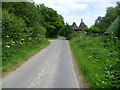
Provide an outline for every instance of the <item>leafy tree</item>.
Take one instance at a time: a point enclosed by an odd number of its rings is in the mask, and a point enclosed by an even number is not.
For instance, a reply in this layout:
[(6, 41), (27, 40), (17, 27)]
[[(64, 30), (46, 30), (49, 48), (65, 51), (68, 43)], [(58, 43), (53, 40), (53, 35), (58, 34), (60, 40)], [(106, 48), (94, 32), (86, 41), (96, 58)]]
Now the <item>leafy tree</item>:
[(95, 24), (99, 23), (101, 21), (102, 17), (101, 16), (97, 16), (99, 17), (95, 20)]
[(117, 15), (117, 8), (115, 7), (108, 7), (106, 12), (106, 16), (104, 17), (106, 17), (106, 21), (108, 25), (107, 24), (107, 28), (111, 23), (112, 25), (112, 22), (116, 19)]
[(107, 25), (106, 21), (107, 21), (103, 16), (98, 22), (99, 17), (98, 17), (95, 23), (94, 27), (98, 27), (101, 31), (102, 32), (104, 32), (107, 27)]
[(67, 40), (68, 38), (68, 40), (72, 38), (73, 36), (74, 30), (72, 29), (72, 25), (71, 27), (67, 22), (66, 24), (63, 28), (60, 33), (60, 35), (66, 37)]
[(2, 19), (2, 36), (3, 42), (7, 40), (7, 41), (14, 40), (18, 40), (16, 41), (22, 40), (20, 39), (26, 35), (22, 32), (26, 31), (26, 25), (23, 19), (21, 18), (14, 17), (16, 16), (12, 14), (9, 14), (7, 10), (3, 10), (2, 15), (3, 16)]
[(56, 13), (58, 12), (56, 11), (51, 8), (46, 7), (44, 4), (42, 4), (37, 6), (38, 8), (39, 6), (39, 12), (40, 10), (41, 14), (44, 18), (45, 22), (44, 26), (45, 26), (47, 30), (46, 35), (46, 37), (57, 37), (57, 36), (61, 30), (64, 25), (64, 21), (62, 16)]
[(99, 16), (96, 20), (94, 26), (99, 28), (102, 32), (106, 31), (106, 30), (112, 23), (117, 17), (118, 16), (117, 11), (117, 7), (108, 7), (106, 11), (105, 17), (101, 17)]
[(25, 2), (3, 2), (2, 7), (4, 9), (8, 10), (8, 12), (16, 15), (16, 16), (24, 19), (26, 24), (27, 24), (27, 27), (32, 27), (34, 23), (38, 23), (42, 24), (44, 21), (44, 20), (41, 15), (37, 7), (37, 6), (34, 5), (34, 3), (27, 2), (23, 3)]
[(2, 54), (2, 59), (3, 65), (7, 66), (7, 64), (12, 63), (16, 63), (18, 58), (22, 57), (20, 56), (25, 56), (32, 51), (34, 50), (32, 49), (36, 49), (38, 48), (44, 44), (47, 44), (47, 39), (45, 39), (45, 34), (46, 30), (45, 29), (42, 25), (42, 24), (44, 21), (44, 20), (41, 15), (37, 7), (37, 6), (32, 3), (28, 2), (20, 3), (22, 2), (3, 2), (2, 5), (3, 8), (2, 13), (2, 49), (3, 47)]
[(120, 1), (118, 2), (117, 3), (117, 8), (116, 6), (117, 10), (117, 14), (119, 17), (120, 13)]
[(88, 28), (85, 28), (85, 32), (86, 31), (89, 33), (101, 33), (100, 29), (96, 27), (92, 27)]

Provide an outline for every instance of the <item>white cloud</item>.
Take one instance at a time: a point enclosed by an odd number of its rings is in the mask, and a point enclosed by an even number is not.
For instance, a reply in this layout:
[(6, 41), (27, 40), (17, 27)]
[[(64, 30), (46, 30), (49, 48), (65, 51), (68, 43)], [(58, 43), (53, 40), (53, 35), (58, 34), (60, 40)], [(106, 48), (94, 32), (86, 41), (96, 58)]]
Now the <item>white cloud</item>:
[(70, 7), (68, 7), (74, 10), (83, 10), (87, 8), (87, 4), (82, 4), (72, 3)]
[[(88, 26), (90, 26), (94, 23), (98, 16), (104, 16), (106, 12), (106, 7), (112, 6), (116, 4), (114, 3), (120, 0), (34, 0), (37, 4), (41, 4), (43, 3), (47, 6), (53, 8), (55, 10), (64, 17), (66, 23), (67, 21), (70, 25), (71, 24), (75, 21), (79, 26), (79, 24), (81, 20), (82, 17), (84, 21)], [(92, 4), (94, 5), (90, 7), (90, 4)], [(93, 9), (91, 12), (90, 9)]]
[(37, 4), (41, 4), (44, 3), (45, 5), (50, 7), (58, 11), (58, 13), (61, 13), (59, 14), (64, 13), (68, 13), (70, 9), (71, 10), (79, 10), (77, 9), (82, 10), (83, 10), (87, 8), (87, 5), (85, 4), (79, 4), (78, 5), (77, 0), (70, 0), (72, 1), (68, 0), (34, 0)]
[(118, 0), (70, 0), (73, 2), (116, 2), (120, 0)]
[(56, 6), (51, 7), (59, 13), (60, 14), (64, 14), (62, 13), (67, 14), (70, 12), (66, 9), (67, 8)]
[(101, 2), (94, 6), (95, 8), (106, 9), (106, 7), (115, 6), (114, 4), (113, 6), (114, 2)]
[(81, 22), (81, 18), (82, 18), (86, 25), (89, 27), (93, 25), (95, 20), (97, 19), (95, 17), (99, 16), (97, 15), (70, 15), (72, 16), (68, 15), (68, 16), (64, 16), (65, 18), (65, 22), (69, 22), (70, 26), (71, 24), (72, 26), (73, 22), (77, 22), (75, 23), (79, 26)]

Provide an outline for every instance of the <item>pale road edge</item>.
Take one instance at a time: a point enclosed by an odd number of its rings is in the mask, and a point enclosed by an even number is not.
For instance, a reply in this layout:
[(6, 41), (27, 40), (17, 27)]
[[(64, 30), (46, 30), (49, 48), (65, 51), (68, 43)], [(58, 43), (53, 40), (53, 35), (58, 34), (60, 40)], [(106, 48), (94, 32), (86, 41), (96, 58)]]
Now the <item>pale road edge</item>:
[(75, 72), (74, 66), (72, 60), (72, 55), (70, 49), (69, 41), (67, 39), (68, 50), (70, 57), (70, 59), (72, 67), (73, 71), (72, 69), (74, 75), (76, 79), (77, 84), (77, 88), (80, 88), (77, 76)]

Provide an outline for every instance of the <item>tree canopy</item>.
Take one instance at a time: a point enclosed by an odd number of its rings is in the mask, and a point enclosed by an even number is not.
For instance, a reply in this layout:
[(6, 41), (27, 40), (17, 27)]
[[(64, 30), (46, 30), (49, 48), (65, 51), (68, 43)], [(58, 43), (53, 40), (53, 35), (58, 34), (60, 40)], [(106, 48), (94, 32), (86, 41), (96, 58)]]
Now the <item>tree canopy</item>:
[(117, 5), (114, 7), (109, 7), (106, 9), (106, 13), (104, 17), (100, 17), (100, 15), (95, 21), (95, 22), (94, 26), (99, 28), (102, 32), (106, 31), (106, 30), (112, 23), (120, 14), (120, 2), (117, 2)]
[(46, 27), (47, 32), (46, 33), (46, 37), (57, 37), (57, 36), (63, 27), (64, 25), (64, 20), (62, 16), (57, 13), (57, 11), (56, 11), (51, 8), (46, 7), (44, 4), (39, 5), (36, 7), (38, 7), (40, 12), (41, 12), (41, 14), (43, 17), (45, 21), (44, 26), (45, 27)]

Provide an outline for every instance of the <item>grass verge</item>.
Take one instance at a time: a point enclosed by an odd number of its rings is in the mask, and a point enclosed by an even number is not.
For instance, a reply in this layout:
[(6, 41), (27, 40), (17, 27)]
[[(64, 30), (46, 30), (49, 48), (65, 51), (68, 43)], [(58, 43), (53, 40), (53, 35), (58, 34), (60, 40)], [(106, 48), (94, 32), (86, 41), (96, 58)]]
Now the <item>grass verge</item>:
[(111, 39), (107, 36), (92, 36), (88, 35), (81, 33), (83, 34), (79, 34), (79, 36), (75, 37), (74, 38), (70, 40), (70, 45), (73, 52), (76, 58), (76, 61), (78, 65), (78, 68), (82, 70), (84, 76), (90, 86), (90, 87), (95, 88), (109, 88), (113, 87), (120, 88), (120, 79), (119, 81), (120, 75), (119, 73), (120, 67), (118, 67), (118, 61), (119, 63), (118, 56), (118, 42), (117, 38)]
[(6, 58), (4, 55), (4, 61), (2, 63), (2, 69), (3, 75), (4, 77), (5, 73), (12, 71), (15, 69), (17, 69), (15, 68), (21, 65), (19, 64), (23, 64), (21, 63), (27, 60), (37, 52), (49, 45), (49, 42), (47, 41), (43, 41), (39, 43), (35, 45), (36, 44), (31, 44), (30, 46), (30, 43), (22, 46), (17, 46), (19, 45), (13, 47), (9, 50), (10, 54), (11, 55), (6, 55)]

